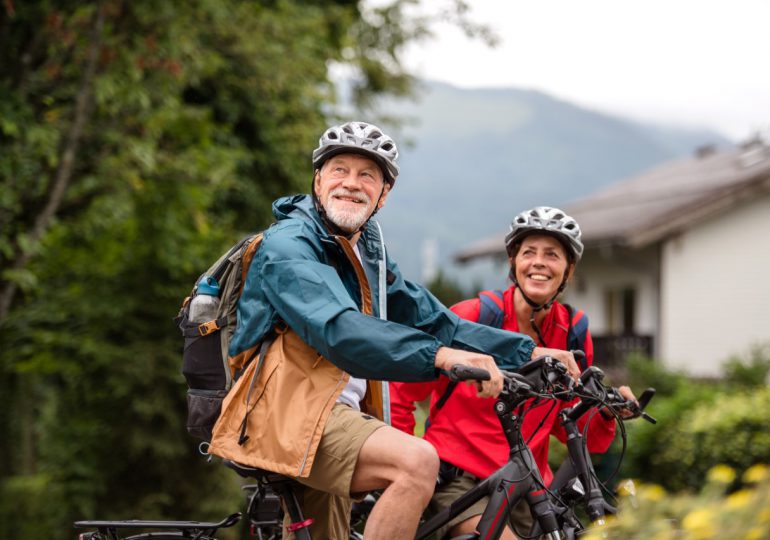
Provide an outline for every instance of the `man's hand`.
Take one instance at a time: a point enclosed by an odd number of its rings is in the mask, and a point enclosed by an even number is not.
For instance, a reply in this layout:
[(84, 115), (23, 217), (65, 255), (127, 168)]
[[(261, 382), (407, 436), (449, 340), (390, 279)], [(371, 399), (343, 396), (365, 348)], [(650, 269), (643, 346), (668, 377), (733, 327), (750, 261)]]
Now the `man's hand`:
[(449, 372), (453, 365), (459, 364), (484, 369), (490, 373), (490, 381), (467, 381), (477, 385), (479, 397), (497, 397), (503, 389), (503, 376), (491, 356), (483, 354), (445, 347), (440, 347), (437, 352), (434, 364), (436, 368)]
[(544, 348), (540, 347), (535, 347), (530, 358), (534, 359), (541, 356), (549, 356), (566, 365), (569, 374), (575, 381), (579, 380), (581, 372), (575, 360), (574, 356), (571, 352), (557, 349)]

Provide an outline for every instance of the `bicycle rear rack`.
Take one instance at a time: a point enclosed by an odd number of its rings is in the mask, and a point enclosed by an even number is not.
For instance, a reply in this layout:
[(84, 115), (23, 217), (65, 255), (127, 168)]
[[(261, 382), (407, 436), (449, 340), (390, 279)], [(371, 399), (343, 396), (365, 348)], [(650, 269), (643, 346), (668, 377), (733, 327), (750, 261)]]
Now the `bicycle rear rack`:
[(117, 529), (141, 529), (172, 530), (181, 532), (183, 536), (193, 538), (214, 535), (218, 529), (231, 527), (240, 521), (242, 513), (238, 512), (230, 515), (219, 522), (179, 521), (128, 520), (108, 521), (99, 520), (93, 521), (78, 521), (74, 523), (75, 528), (82, 528), (96, 529), (102, 534), (117, 538)]

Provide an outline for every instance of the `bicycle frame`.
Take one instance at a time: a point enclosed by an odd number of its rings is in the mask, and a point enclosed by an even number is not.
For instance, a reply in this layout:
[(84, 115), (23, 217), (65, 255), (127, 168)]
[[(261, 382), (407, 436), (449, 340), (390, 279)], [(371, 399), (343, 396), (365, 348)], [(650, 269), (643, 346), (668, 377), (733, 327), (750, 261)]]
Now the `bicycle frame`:
[(542, 479), (529, 449), (526, 445), (516, 445), (511, 450), (511, 457), (505, 465), (459, 498), (447, 508), (434, 516), (420, 526), (415, 536), (416, 540), (424, 540), (441, 527), (485, 496), (490, 496), (490, 501), (481, 518), (478, 528), (478, 538), (489, 540), (499, 538), (508, 522), (507, 518), (514, 505), (522, 498), (526, 498), (541, 528), (546, 531), (546, 538), (557, 540), (562, 537), (558, 534), (559, 526), (557, 517), (561, 512), (555, 507), (547, 494), (542, 488)]
[(565, 529), (563, 525), (567, 509), (556, 504), (547, 490), (531, 451), (521, 437), (522, 418), (514, 413), (515, 409), (532, 395), (532, 388), (520, 378), (517, 383), (515, 377), (508, 393), (501, 394), (495, 404), (495, 410), (510, 448), (508, 461), (494, 473), (461, 496), (448, 507), (423, 523), (416, 533), (416, 540), (423, 540), (484, 497), (489, 495), (489, 502), (481, 517), (475, 538), (493, 540), (499, 538), (507, 524), (510, 511), (519, 500), (526, 498), (543, 536), (549, 540), (558, 540), (562, 538), (560, 531), (564, 531), (568, 538), (573, 538), (574, 523), (569, 520)]

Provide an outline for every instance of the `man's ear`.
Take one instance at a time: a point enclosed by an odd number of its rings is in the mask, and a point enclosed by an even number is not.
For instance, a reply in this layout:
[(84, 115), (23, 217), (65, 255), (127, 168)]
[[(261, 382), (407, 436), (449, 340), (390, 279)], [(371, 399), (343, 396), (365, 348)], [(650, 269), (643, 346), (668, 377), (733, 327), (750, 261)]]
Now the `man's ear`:
[(383, 186), (383, 190), (378, 203), (377, 210), (381, 209), (384, 205), (388, 195), (391, 188), (391, 184), (389, 182), (385, 182)]
[(314, 193), (317, 197), (321, 196), (319, 194), (320, 170), (320, 169), (316, 169), (314, 172), (312, 187)]

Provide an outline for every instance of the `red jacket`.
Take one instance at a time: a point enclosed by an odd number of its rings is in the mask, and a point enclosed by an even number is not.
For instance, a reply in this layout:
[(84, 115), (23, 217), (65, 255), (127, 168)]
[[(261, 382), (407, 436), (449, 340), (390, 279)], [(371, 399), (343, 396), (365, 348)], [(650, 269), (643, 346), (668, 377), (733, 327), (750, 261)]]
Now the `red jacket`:
[[(494, 398), (477, 398), (475, 386), (460, 383), (440, 410), (435, 410), (435, 403), (443, 395), (449, 380), (443, 376), (436, 380), (422, 383), (390, 383), (392, 425), (410, 434), (414, 433), (415, 419), (413, 414), (416, 404), (430, 396), (429, 428), (423, 437), (434, 445), (441, 459), (451, 463), (481, 479), (486, 478), (508, 460), (509, 448), (493, 408)], [(534, 406), (531, 400), (524, 404), (527, 409), (522, 428), (524, 438), (528, 443), (547, 486), (554, 476), (547, 462), (550, 435), (554, 435), (564, 443), (565, 433), (558, 421), (558, 411), (575, 403), (546, 400)], [(564, 306), (555, 301), (543, 322), (541, 332), (548, 348), (566, 349), (569, 314)], [(602, 453), (607, 450), (615, 435), (615, 424), (613, 420), (606, 420), (599, 414), (588, 413), (578, 421), (581, 431), (590, 416), (591, 420), (586, 438), (590, 452)], [(517, 332), (518, 325), (514, 309), (512, 285), (503, 295), (504, 311), (503, 329)], [(479, 321), (480, 300), (476, 298), (460, 302), (450, 309), (466, 320)], [(593, 344), (587, 332), (584, 349), (589, 366), (593, 360)]]

